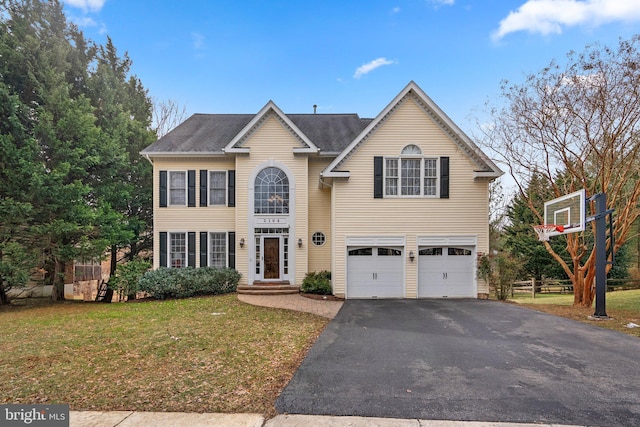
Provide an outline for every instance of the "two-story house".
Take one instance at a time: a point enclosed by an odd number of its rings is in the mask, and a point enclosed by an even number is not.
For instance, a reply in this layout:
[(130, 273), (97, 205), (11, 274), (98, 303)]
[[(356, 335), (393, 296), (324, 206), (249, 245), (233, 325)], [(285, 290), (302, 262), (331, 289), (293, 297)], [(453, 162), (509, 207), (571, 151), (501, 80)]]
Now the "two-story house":
[(154, 267), (230, 266), (242, 273), (241, 286), (255, 286), (266, 283), (300, 285), (307, 271), (331, 270), (334, 295), (349, 298), (475, 297), (488, 293), (487, 286), (476, 278), (477, 255), (489, 250), (489, 183), (503, 173), (414, 82), (410, 82), (374, 119), (364, 119), (355, 114), (286, 114), (270, 101), (256, 114), (196, 114), (141, 152), (154, 164)]

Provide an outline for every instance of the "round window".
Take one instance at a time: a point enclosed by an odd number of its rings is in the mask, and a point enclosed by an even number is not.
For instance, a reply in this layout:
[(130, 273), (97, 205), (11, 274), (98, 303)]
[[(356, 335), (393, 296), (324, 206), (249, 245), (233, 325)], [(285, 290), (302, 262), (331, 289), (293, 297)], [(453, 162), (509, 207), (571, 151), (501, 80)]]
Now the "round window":
[(315, 232), (312, 236), (312, 243), (316, 246), (321, 246), (325, 243), (326, 239), (325, 234), (322, 232)]

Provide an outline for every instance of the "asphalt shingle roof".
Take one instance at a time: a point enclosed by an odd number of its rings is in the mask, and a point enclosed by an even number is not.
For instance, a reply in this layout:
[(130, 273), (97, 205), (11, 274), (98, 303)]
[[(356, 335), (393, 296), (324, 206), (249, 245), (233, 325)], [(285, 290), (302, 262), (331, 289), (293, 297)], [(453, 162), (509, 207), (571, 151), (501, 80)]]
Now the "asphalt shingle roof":
[[(252, 114), (194, 114), (173, 130), (143, 150), (143, 154), (166, 153), (206, 153), (219, 152), (256, 116)], [(321, 151), (336, 153), (345, 149), (353, 140), (374, 119), (362, 119), (356, 114), (292, 114), (287, 116)]]

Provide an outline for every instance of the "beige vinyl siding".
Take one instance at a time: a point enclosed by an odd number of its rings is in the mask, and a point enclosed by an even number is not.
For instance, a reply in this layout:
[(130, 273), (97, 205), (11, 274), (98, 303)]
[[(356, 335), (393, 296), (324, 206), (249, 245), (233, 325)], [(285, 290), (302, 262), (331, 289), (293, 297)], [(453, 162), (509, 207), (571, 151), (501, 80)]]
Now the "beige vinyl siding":
[[(199, 182), (199, 170), (235, 170), (235, 164), (233, 159), (212, 158), (154, 158), (153, 192), (154, 214), (154, 268), (159, 268), (159, 232), (165, 231), (170, 232), (196, 232), (196, 250), (199, 254), (199, 232), (226, 232), (235, 230), (235, 208), (224, 206), (214, 206), (200, 207)], [(196, 207), (178, 206), (159, 207), (159, 174), (161, 170), (170, 171), (179, 171), (196, 170)], [(196, 255), (196, 266), (199, 266), (199, 256)]]
[[(309, 194), (309, 204), (308, 208), (309, 222), (309, 232), (307, 237), (309, 250), (309, 272), (327, 270), (331, 270), (331, 188), (325, 185), (320, 186), (319, 178), (322, 171), (329, 164), (332, 159), (314, 159), (309, 161), (309, 178), (308, 182)], [(326, 239), (325, 244), (321, 246), (314, 246), (311, 241), (311, 237), (316, 232), (324, 232)]]
[[(254, 183), (249, 181), (259, 170), (270, 165), (277, 166), (284, 165), (293, 176), (290, 179), (290, 191), (295, 193), (295, 205), (290, 211), (290, 219), (295, 214), (294, 227), (290, 229), (290, 251), (291, 261), (296, 261), (290, 268), (291, 284), (301, 284), (307, 270), (308, 226), (308, 217), (307, 213), (308, 201), (308, 162), (307, 155), (294, 155), (293, 148), (302, 147), (301, 143), (288, 131), (278, 119), (272, 113), (260, 126), (241, 146), (250, 150), (250, 155), (238, 155), (236, 159), (236, 191), (236, 208), (238, 213), (236, 223), (237, 239), (244, 238), (249, 241), (248, 218), (254, 215), (249, 210), (249, 195), (253, 190)], [(244, 273), (240, 284), (247, 284), (247, 274), (249, 263), (249, 248), (246, 244), (236, 255), (236, 263), (238, 270)], [(303, 238), (303, 248), (298, 248), (297, 243), (298, 238)]]
[[(349, 180), (335, 180), (333, 191), (334, 237), (335, 253), (333, 266), (335, 293), (344, 295), (346, 279), (346, 238), (357, 236), (404, 236), (406, 240), (406, 297), (413, 298), (417, 296), (417, 263), (409, 261), (408, 254), (412, 249), (417, 255), (417, 236), (441, 236), (470, 235), (477, 236), (477, 252), (486, 252), (488, 248), (488, 181), (474, 179), (474, 165), (441, 128), (411, 99), (406, 99), (351, 156), (339, 169), (351, 171)], [(439, 157), (446, 156), (450, 158), (450, 199), (424, 197), (373, 199), (373, 156), (397, 156), (408, 143), (418, 145), (425, 157)]]

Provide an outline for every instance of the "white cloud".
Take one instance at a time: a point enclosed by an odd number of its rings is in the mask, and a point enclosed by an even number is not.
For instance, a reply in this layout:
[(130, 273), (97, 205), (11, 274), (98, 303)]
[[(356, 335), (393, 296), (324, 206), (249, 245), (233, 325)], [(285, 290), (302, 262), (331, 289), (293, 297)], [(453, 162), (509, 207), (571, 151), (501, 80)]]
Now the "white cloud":
[(101, 10), (106, 0), (64, 0), (63, 3), (68, 6), (82, 9), (84, 12), (89, 11), (96, 12)]
[(449, 6), (454, 5), (455, 1), (456, 0), (430, 0), (431, 3), (435, 3), (437, 5), (447, 5)]
[(203, 34), (196, 32), (192, 32), (191, 35), (194, 49), (198, 50), (203, 48), (205, 43), (205, 37)]
[(528, 0), (515, 11), (511, 11), (508, 16), (501, 21), (499, 27), (492, 35), (493, 40), (498, 40), (510, 33), (520, 31), (527, 31), (544, 35), (562, 33), (563, 27), (567, 27), (579, 25), (587, 25), (596, 26), (616, 21), (625, 21), (629, 22), (640, 21), (640, 0)]
[(394, 64), (395, 61), (388, 60), (384, 57), (381, 57), (361, 66), (357, 68), (353, 76), (353, 78), (357, 79), (382, 66), (387, 65)]

